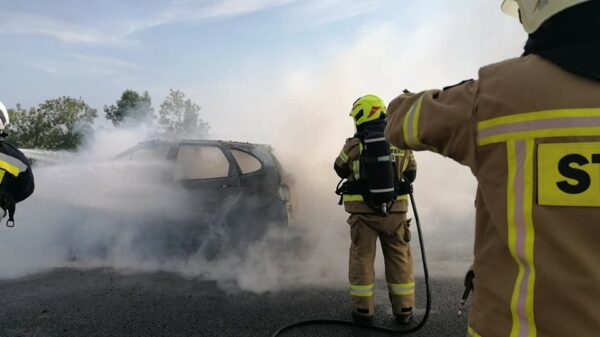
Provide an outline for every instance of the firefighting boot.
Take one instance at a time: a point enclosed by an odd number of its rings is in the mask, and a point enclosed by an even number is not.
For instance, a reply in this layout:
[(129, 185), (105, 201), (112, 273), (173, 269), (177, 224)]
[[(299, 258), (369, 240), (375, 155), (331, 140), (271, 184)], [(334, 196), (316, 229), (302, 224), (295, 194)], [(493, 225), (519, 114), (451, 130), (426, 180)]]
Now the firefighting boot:
[(395, 313), (396, 323), (404, 325), (409, 324), (413, 317), (413, 315), (412, 308), (402, 308), (400, 313)]
[(369, 310), (367, 309), (353, 309), (352, 312), (352, 319), (354, 323), (361, 325), (371, 325), (373, 320), (373, 315), (369, 315)]

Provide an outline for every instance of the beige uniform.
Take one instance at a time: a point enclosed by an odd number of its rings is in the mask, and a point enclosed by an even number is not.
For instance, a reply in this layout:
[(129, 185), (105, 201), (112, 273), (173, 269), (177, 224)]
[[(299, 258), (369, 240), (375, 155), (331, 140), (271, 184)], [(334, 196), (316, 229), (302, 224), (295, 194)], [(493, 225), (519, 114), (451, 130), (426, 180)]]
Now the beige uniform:
[[(364, 201), (363, 196), (358, 194), (345, 194), (343, 197), (345, 210), (351, 214), (348, 220), (351, 230), (351, 242), (349, 264), (349, 277), (353, 308), (365, 310), (367, 315), (372, 315), (374, 310), (374, 263), (376, 251), (376, 241), (379, 236), (381, 244), (385, 263), (386, 279), (393, 312), (400, 314), (403, 308), (412, 308), (414, 304), (414, 280), (412, 266), (412, 259), (409, 242), (411, 237), (406, 216), (408, 204), (406, 195), (398, 196), (396, 201), (390, 209), (391, 214), (387, 217), (376, 214)], [(358, 138), (349, 138), (335, 162), (336, 171), (348, 172), (347, 179), (352, 182), (358, 180), (360, 175), (360, 156), (362, 152), (362, 144)], [(397, 173), (400, 178), (405, 170), (416, 170), (416, 162), (411, 150), (402, 150), (392, 147), (392, 153), (395, 158)]]
[(537, 56), (532, 55), (481, 68), (478, 81), (472, 81), (441, 91), (437, 90), (399, 96), (389, 106), (386, 139), (400, 148), (435, 151), (470, 167), (479, 182), (476, 202), (476, 225), (474, 255), (475, 289), (468, 330), (470, 336), (497, 337), (598, 336), (600, 332), (600, 83), (572, 74)]

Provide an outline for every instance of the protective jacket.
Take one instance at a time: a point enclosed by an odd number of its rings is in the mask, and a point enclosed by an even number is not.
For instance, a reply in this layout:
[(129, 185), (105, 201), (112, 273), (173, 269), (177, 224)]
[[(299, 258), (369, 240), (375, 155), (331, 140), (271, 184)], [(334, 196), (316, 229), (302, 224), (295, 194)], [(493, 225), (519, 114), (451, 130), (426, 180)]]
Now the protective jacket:
[[(347, 140), (339, 155), (336, 159), (334, 164), (334, 168), (339, 177), (347, 179), (350, 184), (359, 183), (355, 185), (364, 184), (364, 178), (365, 174), (364, 169), (361, 173), (361, 155), (363, 151), (363, 144), (357, 136), (347, 139)], [(407, 212), (408, 204), (408, 198), (405, 191), (400, 190), (400, 187), (408, 183), (412, 183), (416, 175), (416, 162), (411, 150), (401, 150), (392, 146), (392, 155), (394, 158), (394, 163), (395, 171), (399, 192), (394, 203), (389, 211), (392, 213)], [(343, 194), (343, 201), (346, 212), (356, 214), (368, 214), (377, 213), (365, 201), (365, 194), (355, 190)], [(404, 172), (411, 172), (408, 176), (411, 181), (404, 181)]]
[(435, 90), (414, 94), (403, 94), (389, 104), (388, 122), (385, 134), (388, 141), (400, 148), (418, 150), (432, 150), (468, 166), (478, 180), (474, 256), (475, 288), (468, 329), (470, 336), (496, 337), (597, 336), (600, 324), (600, 82), (568, 71), (537, 55), (533, 54), (481, 68), (478, 81), (469, 81), (442, 91)]
[(31, 167), (29, 162), (23, 153), (15, 147), (0, 139), (0, 205), (5, 211), (9, 213), (9, 219), (13, 220), (16, 203), (24, 200), (32, 194), (34, 190), (34, 179)]

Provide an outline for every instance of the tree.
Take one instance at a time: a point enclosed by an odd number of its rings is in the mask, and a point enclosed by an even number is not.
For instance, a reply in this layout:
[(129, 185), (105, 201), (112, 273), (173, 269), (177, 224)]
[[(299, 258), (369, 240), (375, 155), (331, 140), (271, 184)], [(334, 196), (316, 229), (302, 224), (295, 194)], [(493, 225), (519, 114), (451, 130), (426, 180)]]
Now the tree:
[(114, 126), (127, 125), (136, 125), (141, 123), (154, 121), (154, 110), (151, 103), (151, 99), (148, 92), (146, 90), (141, 96), (134, 90), (127, 89), (122, 94), (120, 99), (114, 105), (108, 106), (104, 106), (105, 118), (111, 121)]
[(209, 124), (199, 117), (200, 106), (190, 100), (185, 98), (185, 94), (181, 91), (171, 89), (169, 94), (160, 107), (158, 125), (160, 132), (164, 137), (171, 138), (196, 138), (207, 134), (210, 127)]
[(20, 147), (24, 147), (21, 140), (22, 136), (23, 125), (27, 123), (28, 110), (22, 108), (20, 103), (17, 102), (16, 109), (9, 109), (7, 110), (9, 117), (10, 122), (6, 129), (7, 133), (6, 140), (11, 143), (19, 146)]
[(8, 115), (13, 118), (9, 127), (9, 135), (8, 140), (14, 142), (18, 147), (54, 150), (72, 150), (77, 148), (82, 142), (85, 136), (91, 133), (94, 120), (97, 116), (97, 111), (86, 104), (81, 98), (62, 97), (51, 100), (47, 100), (36, 108), (25, 110), (18, 105), (16, 110), (11, 110)]

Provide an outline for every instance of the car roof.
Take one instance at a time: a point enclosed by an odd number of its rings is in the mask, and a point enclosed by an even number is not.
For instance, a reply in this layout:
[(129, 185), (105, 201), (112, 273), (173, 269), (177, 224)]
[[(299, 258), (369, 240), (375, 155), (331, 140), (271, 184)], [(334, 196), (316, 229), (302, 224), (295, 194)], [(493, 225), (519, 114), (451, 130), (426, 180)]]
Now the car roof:
[(208, 140), (188, 139), (166, 140), (155, 139), (151, 140), (143, 141), (137, 144), (137, 146), (146, 145), (167, 145), (188, 144), (211, 145), (225, 146), (232, 147), (232, 146), (263, 148), (271, 150), (271, 145), (242, 142), (219, 140)]
[(225, 147), (229, 149), (236, 149), (245, 150), (252, 153), (260, 159), (263, 164), (266, 163), (271, 166), (282, 176), (289, 176), (289, 175), (272, 152), (273, 152), (272, 146), (265, 144), (259, 144), (246, 142), (242, 142), (218, 140), (179, 139), (175, 140), (170, 140), (154, 139), (140, 142), (136, 145), (115, 156), (114, 158), (118, 159), (134, 150), (149, 146), (160, 146), (162, 145), (172, 147), (183, 144), (193, 144)]

